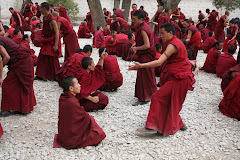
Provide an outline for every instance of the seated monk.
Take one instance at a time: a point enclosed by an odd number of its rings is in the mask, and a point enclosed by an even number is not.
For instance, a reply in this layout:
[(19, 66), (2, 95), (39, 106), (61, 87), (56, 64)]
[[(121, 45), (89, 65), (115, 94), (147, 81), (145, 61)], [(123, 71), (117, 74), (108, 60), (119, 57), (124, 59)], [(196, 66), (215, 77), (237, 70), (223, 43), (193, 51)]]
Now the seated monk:
[[(109, 90), (112, 91), (118, 90), (116, 89), (121, 86), (123, 82), (123, 77), (120, 71), (120, 70), (117, 59), (116, 57), (112, 55), (108, 55), (108, 56), (104, 58), (103, 69), (105, 76), (105, 83), (98, 89), (107, 91)], [(107, 49), (105, 50), (105, 47), (103, 47), (99, 49), (99, 55), (101, 58), (101, 54), (103, 53), (104, 49), (108, 54), (108, 50)]]
[(214, 39), (214, 34), (211, 30), (209, 33), (209, 37), (205, 39), (207, 40), (204, 41), (204, 43), (202, 43), (201, 48), (204, 52), (204, 53), (208, 53), (209, 51), (214, 45), (216, 41), (215, 37)]
[(209, 35), (210, 30), (206, 28), (205, 29), (203, 24), (200, 24), (199, 27), (199, 29), (201, 33), (201, 38), (203, 41), (203, 43), (206, 39), (207, 37), (208, 39)]
[[(160, 58), (162, 50), (162, 48), (161, 44), (157, 43), (158, 44), (155, 44), (156, 51), (156, 55), (155, 60), (158, 60)], [(157, 66), (159, 67), (155, 67), (155, 74), (158, 78), (159, 77), (161, 72), (162, 66)]]
[(57, 73), (57, 79), (60, 86), (63, 79), (69, 76), (77, 77), (78, 71), (79, 73), (82, 69), (82, 67), (81, 62), (84, 57), (90, 57), (92, 53), (92, 47), (89, 45), (85, 45), (83, 49), (84, 50), (78, 49), (75, 54), (66, 61), (65, 61), (63, 65), (62, 65)]
[(186, 29), (182, 28), (180, 32), (180, 39), (185, 39), (186, 41), (187, 37)]
[(223, 47), (223, 42), (221, 41), (217, 41), (215, 44), (215, 46), (209, 50), (208, 54), (203, 67), (199, 70), (204, 70), (209, 73), (216, 73), (216, 67), (218, 60), (219, 56), (220, 58), (221, 53), (220, 51)]
[(20, 30), (19, 29), (16, 29), (13, 31), (13, 35), (12, 40), (17, 43), (20, 44), (22, 43), (22, 40), (23, 36)]
[(87, 25), (87, 22), (85, 21), (83, 21), (79, 27), (78, 34), (78, 38), (91, 38), (92, 36), (89, 32), (88, 34), (89, 28), (88, 30), (86, 29)]
[(230, 46), (228, 49), (228, 52), (224, 53), (226, 54), (221, 54), (221, 55), (218, 60), (216, 68), (216, 73), (218, 77), (222, 78), (222, 77), (225, 72), (226, 71), (233, 67), (237, 65), (237, 62), (233, 56), (234, 52), (235, 54), (236, 48), (234, 46)]
[(229, 29), (230, 33), (228, 35), (226, 40), (224, 41), (223, 52), (227, 52), (230, 45), (231, 46), (235, 46), (237, 49), (237, 42), (236, 44), (237, 40), (236, 42), (238, 31), (238, 27), (236, 26), (236, 22), (233, 20), (232, 19), (229, 23), (229, 27), (230, 25)]
[(0, 36), (4, 36), (5, 32), (6, 33), (2, 23), (0, 19)]
[(222, 100), (219, 105), (219, 110), (225, 115), (232, 118), (237, 118), (235, 119), (240, 120), (240, 85), (240, 73), (238, 73), (232, 76), (234, 77), (233, 79), (229, 85), (225, 90), (223, 93), (224, 96)]
[(64, 91), (61, 95), (59, 100), (58, 133), (55, 137), (55, 140), (58, 144), (67, 149), (72, 149), (98, 145), (106, 136), (104, 132), (95, 121), (93, 117), (88, 114), (81, 105), (75, 95), (80, 93), (81, 87), (78, 82), (78, 80), (74, 77), (67, 77), (63, 80), (62, 84)]
[(98, 26), (97, 29), (96, 33), (94, 34), (93, 43), (94, 41), (93, 46), (93, 47), (100, 48), (105, 39), (103, 32), (103, 30), (102, 26)]
[[(32, 111), (34, 106), (36, 105), (36, 101), (33, 88), (34, 74), (34, 66), (30, 51), (26, 46), (22, 44), (20, 45), (16, 43), (12, 40), (6, 37), (0, 36), (0, 53), (3, 58), (0, 58), (1, 63), (3, 67), (0, 68), (0, 83), (2, 86), (2, 94), (1, 111), (0, 116), (8, 116), (14, 113), (26, 114)], [(8, 70), (7, 77), (2, 81), (2, 74), (4, 65), (8, 65)]]
[(117, 34), (118, 32), (119, 34), (122, 29), (126, 31), (128, 31), (129, 30), (131, 26), (122, 18), (121, 17), (117, 17), (116, 13), (115, 15), (114, 13), (112, 16), (112, 20), (113, 18), (114, 22), (111, 22), (117, 24), (115, 26), (117, 27), (112, 28), (112, 30), (116, 30), (117, 32)]
[(111, 34), (110, 25), (106, 25), (103, 30), (103, 33), (105, 37)]
[(121, 30), (121, 33), (116, 35), (116, 39), (114, 47), (114, 49), (113, 53), (121, 57), (122, 57), (123, 49), (123, 44), (128, 38), (128, 36), (124, 33), (126, 33), (125, 30)]
[(32, 32), (32, 43), (37, 47), (41, 47), (41, 43), (42, 33), (42, 23), (38, 23), (36, 26), (35, 30)]
[(110, 55), (111, 54), (115, 54), (114, 51), (116, 50), (114, 50), (116, 42), (116, 38), (117, 32), (115, 31), (111, 31), (111, 35), (108, 35), (102, 44), (102, 47), (106, 47), (108, 50)]
[(131, 48), (136, 45), (135, 39), (135, 35), (132, 33), (128, 33), (128, 40), (125, 41), (123, 45), (123, 51), (122, 58), (127, 61), (136, 61), (138, 60), (138, 56), (133, 52)]
[(226, 89), (233, 78), (233, 74), (234, 75), (238, 73), (240, 73), (240, 64), (237, 65), (231, 68), (223, 74), (222, 79), (221, 86), (222, 92)]
[(76, 77), (81, 85), (82, 90), (81, 90), (80, 94), (77, 94), (77, 99), (78, 97), (79, 101), (86, 111), (91, 111), (100, 109), (104, 109), (107, 106), (108, 102), (108, 97), (102, 93), (96, 90), (103, 85), (105, 81), (103, 67), (104, 58), (108, 55), (107, 54), (104, 49), (104, 51), (101, 56), (97, 65), (95, 66), (94, 62), (92, 58), (88, 57), (83, 58), (82, 62), (81, 62), (83, 70)]
[(10, 28), (6, 25), (3, 25), (3, 30), (4, 28), (5, 34), (6, 34), (9, 29)]
[(35, 66), (37, 65), (37, 61), (38, 57), (35, 55), (35, 51), (32, 49), (31, 49), (29, 44), (31, 41), (31, 39), (29, 35), (25, 34), (23, 37), (23, 39), (22, 44), (26, 45), (29, 49), (31, 51), (31, 55), (33, 59), (34, 63), (34, 67)]

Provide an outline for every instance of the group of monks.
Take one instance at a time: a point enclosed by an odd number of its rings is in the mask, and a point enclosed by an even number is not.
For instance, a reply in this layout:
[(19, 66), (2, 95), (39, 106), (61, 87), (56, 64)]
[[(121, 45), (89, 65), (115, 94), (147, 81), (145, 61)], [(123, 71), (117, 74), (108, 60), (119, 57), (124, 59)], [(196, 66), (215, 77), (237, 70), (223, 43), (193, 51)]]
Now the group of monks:
[[(199, 10), (199, 23), (195, 26), (191, 18), (187, 19), (178, 7), (174, 11), (159, 5), (153, 21), (150, 20), (143, 6), (137, 9), (137, 4), (132, 4), (131, 19), (131, 26), (125, 19), (123, 15), (124, 10), (113, 8), (113, 14), (104, 7), (103, 12), (107, 26), (98, 26), (95, 33), (90, 11), (86, 14), (86, 19), (80, 24), (78, 33), (75, 32), (65, 9), (61, 4), (59, 10), (47, 2), (43, 2), (40, 6), (36, 3), (36, 7), (31, 3), (27, 3), (24, 8), (23, 15), (12, 8), (9, 9), (12, 14), (10, 28), (0, 22), (0, 53), (2, 57), (0, 61), (0, 85), (2, 85), (2, 99), (0, 116), (4, 117), (14, 114), (27, 114), (31, 112), (36, 103), (33, 87), (33, 80), (48, 80), (57, 81), (64, 90), (59, 99), (59, 111), (58, 132), (55, 136), (53, 147), (62, 147), (69, 149), (98, 145), (106, 136), (103, 130), (87, 112), (103, 109), (108, 105), (108, 97), (100, 91), (115, 92), (123, 83), (123, 79), (116, 56), (122, 57), (125, 61), (136, 61), (127, 69), (138, 71), (135, 86), (135, 96), (138, 100), (131, 105), (135, 106), (147, 104), (151, 101), (148, 115), (145, 127), (137, 130), (142, 133), (158, 133), (164, 136), (175, 134), (179, 130), (185, 131), (187, 127), (182, 120), (179, 114), (188, 91), (193, 89), (194, 77), (200, 68), (206, 72), (213, 73), (222, 78), (221, 86), (223, 91), (224, 97), (219, 106), (220, 111), (225, 115), (240, 120), (240, 103), (239, 99), (240, 93), (240, 55), (237, 62), (233, 56), (240, 41), (240, 37), (237, 18), (229, 21), (229, 14), (228, 10), (220, 19), (218, 12), (214, 10), (210, 12), (207, 8), (207, 17)], [(196, 66), (197, 55), (199, 50), (203, 50), (208, 55), (202, 68)], [(77, 38), (89, 38), (93, 36), (93, 45), (84, 45), (81, 50)], [(96, 65), (91, 57), (93, 48), (99, 49), (99, 60)], [(62, 55), (61, 37), (65, 45), (64, 64), (60, 66), (59, 59)], [(38, 58), (34, 53), (29, 44), (31, 40), (34, 45), (41, 48)], [(2, 81), (3, 66), (8, 65), (8, 73), (6, 78)], [(224, 30), (225, 26), (229, 26), (227, 39)], [(23, 32), (29, 30), (31, 31), (31, 37)], [(154, 24), (154, 32), (150, 29), (149, 24)], [(156, 84), (156, 76), (160, 76), (160, 82)], [(36, 73), (34, 78), (34, 65), (36, 65)], [(1, 126), (0, 137), (3, 133)], [(222, 49), (225, 54), (220, 54)]]

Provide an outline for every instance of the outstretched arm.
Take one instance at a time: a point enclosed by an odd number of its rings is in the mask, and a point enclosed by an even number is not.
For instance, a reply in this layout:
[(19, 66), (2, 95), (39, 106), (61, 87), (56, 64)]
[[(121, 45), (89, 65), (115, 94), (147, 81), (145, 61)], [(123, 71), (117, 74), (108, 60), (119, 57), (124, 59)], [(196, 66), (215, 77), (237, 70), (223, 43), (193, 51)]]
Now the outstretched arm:
[(97, 65), (101, 65), (99, 66), (103, 67), (104, 59), (108, 54), (106, 52), (105, 53), (106, 47), (100, 57), (99, 61)]

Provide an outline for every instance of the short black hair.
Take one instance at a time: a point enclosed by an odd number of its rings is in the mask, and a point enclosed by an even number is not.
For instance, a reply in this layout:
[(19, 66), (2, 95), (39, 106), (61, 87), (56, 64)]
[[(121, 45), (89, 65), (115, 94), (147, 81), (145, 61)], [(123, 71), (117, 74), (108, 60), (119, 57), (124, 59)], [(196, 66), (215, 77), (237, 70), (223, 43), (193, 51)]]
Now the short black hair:
[(173, 20), (171, 21), (179, 20), (175, 17), (171, 19)]
[(74, 86), (73, 78), (74, 79), (76, 78), (72, 76), (69, 76), (65, 78), (62, 80), (62, 87), (64, 90), (64, 91), (68, 92), (69, 91), (69, 87), (72, 86)]
[(160, 33), (159, 32), (157, 29), (155, 32), (155, 35)]
[(92, 46), (90, 45), (85, 45), (82, 51), (86, 53), (90, 51), (91, 53), (92, 51)]
[(209, 33), (210, 38), (211, 37), (213, 36), (213, 32), (211, 30)]
[(35, 2), (35, 4), (38, 4), (38, 2)]
[(29, 35), (28, 34), (24, 34), (22, 39), (25, 41), (25, 39), (29, 37)]
[(101, 47), (99, 50), (99, 55), (101, 55), (105, 48), (106, 48), (105, 52), (109, 53), (109, 50), (105, 47)]
[(116, 16), (118, 15), (114, 14), (110, 17), (118, 17)]
[(98, 30), (103, 26), (97, 26), (97, 30)]
[(112, 34), (118, 31), (112, 30), (111, 30), (111, 34)]
[(140, 8), (144, 9), (144, 6), (140, 6)]
[(203, 11), (199, 10), (199, 14), (200, 13)]
[(172, 9), (170, 8), (165, 8), (165, 12), (167, 12)]
[(13, 32), (14, 35), (16, 35), (21, 31), (19, 29), (15, 29)]
[(215, 42), (215, 46), (220, 45), (218, 44), (222, 43), (224, 42), (222, 40), (219, 40)]
[(185, 39), (181, 39), (181, 40), (185, 46), (187, 45), (187, 41)]
[(103, 10), (106, 10), (106, 8), (103, 8)]
[(212, 12), (216, 12), (216, 10), (212, 10)]
[(42, 24), (41, 23), (37, 23), (36, 26), (37, 28), (41, 26)]
[(81, 49), (77, 49), (76, 52), (77, 53), (83, 52), (83, 50)]
[(52, 7), (55, 5), (51, 4), (49, 5)]
[(236, 24), (235, 20), (232, 19), (229, 23)]
[(45, 2), (44, 2), (43, 3), (42, 2), (40, 6), (42, 6), (40, 7), (47, 9), (45, 10), (49, 11), (50, 7), (49, 3)]
[(113, 8), (113, 11), (118, 10), (115, 8)]
[(3, 25), (4, 30), (6, 29), (10, 29), (9, 28), (7, 25)]
[(131, 39), (133, 37), (133, 33), (128, 33), (128, 39)]
[(183, 28), (179, 31), (184, 34), (186, 33), (186, 29), (184, 28)]
[(228, 53), (233, 54), (235, 53), (236, 49), (236, 47), (234, 46), (229, 46), (228, 51)]
[(143, 11), (138, 10), (134, 12), (133, 15), (134, 16), (135, 16), (139, 19), (143, 18), (142, 19), (146, 16), (145, 15)]
[(135, 5), (138, 6), (136, 5), (138, 4), (134, 3), (131, 5)]
[(35, 17), (33, 17), (32, 20), (33, 21), (37, 20), (37, 18)]
[(169, 23), (166, 23), (160, 26), (160, 30), (161, 29), (163, 28), (165, 31), (169, 33), (171, 30), (174, 36), (176, 33), (175, 29), (173, 25)]
[(87, 69), (90, 64), (91, 66), (91, 64), (93, 60), (91, 57), (84, 57), (82, 60), (81, 64), (82, 64), (83, 69)]
[(155, 43), (155, 47), (157, 51), (162, 48), (161, 44), (157, 43), (156, 45)]
[(14, 10), (11, 6), (9, 9), (10, 10)]
[(184, 22), (190, 23), (189, 19), (185, 19)]
[(206, 9), (206, 12), (209, 13), (210, 11), (210, 9)]
[(125, 34), (126, 33), (125, 30), (122, 29), (120, 32)]

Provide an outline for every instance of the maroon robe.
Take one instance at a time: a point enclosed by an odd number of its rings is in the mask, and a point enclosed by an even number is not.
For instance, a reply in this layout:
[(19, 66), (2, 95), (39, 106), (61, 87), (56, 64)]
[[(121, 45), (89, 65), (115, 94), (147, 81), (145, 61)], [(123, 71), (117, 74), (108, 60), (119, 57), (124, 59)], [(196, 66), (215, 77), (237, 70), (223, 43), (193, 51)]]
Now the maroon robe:
[(181, 29), (178, 24), (177, 24), (172, 21), (171, 20), (171, 24), (174, 26), (176, 33), (177, 38), (180, 38), (180, 33)]
[(231, 68), (223, 74), (222, 78), (221, 87), (222, 91), (224, 91), (226, 89), (233, 78), (231, 74), (233, 73), (231, 72), (239, 72), (240, 74), (240, 64), (237, 65)]
[(223, 52), (226, 52), (224, 53), (228, 52), (228, 48), (231, 46), (235, 46), (233, 47), (237, 48), (237, 44), (236, 41), (237, 43), (236, 39), (237, 37), (234, 39), (229, 43), (227, 42), (230, 40), (234, 37), (235, 33), (235, 31), (239, 29), (237, 26), (233, 26), (235, 27), (229, 27), (230, 34), (228, 35), (226, 40), (224, 41)]
[(130, 29), (130, 25), (125, 21), (126, 20), (120, 17), (116, 17), (116, 19), (114, 23), (119, 22), (120, 26), (120, 30), (119, 28), (115, 31), (121, 31), (122, 29), (126, 31), (128, 31)]
[(105, 39), (104, 35), (102, 31), (99, 30), (95, 33), (94, 38), (94, 44), (96, 48), (100, 48)]
[(215, 33), (215, 39), (218, 40), (222, 40), (224, 43), (225, 39), (225, 36), (224, 27), (226, 27), (224, 23), (226, 18), (227, 18), (226, 15), (223, 15), (219, 20), (216, 26)]
[(56, 80), (56, 73), (59, 69), (60, 68), (59, 59), (58, 59), (61, 54), (61, 44), (60, 37), (59, 35), (58, 49), (55, 53), (53, 50), (53, 48), (55, 41), (55, 31), (50, 28), (50, 23), (52, 20), (55, 21), (57, 21), (51, 13), (48, 16), (43, 18), (43, 26), (41, 43), (42, 43), (40, 52), (38, 58), (37, 66), (36, 71), (36, 75), (44, 79), (52, 80)]
[(216, 73), (218, 77), (222, 77), (225, 72), (226, 71), (233, 67), (237, 65), (237, 62), (232, 55), (233, 54), (226, 53), (221, 55), (220, 56), (217, 63), (216, 68)]
[[(157, 88), (156, 85), (155, 72), (155, 68), (139, 68), (137, 71), (137, 75), (135, 87), (135, 97), (137, 97), (139, 101), (147, 101), (151, 99), (153, 93), (156, 92)], [(136, 46), (142, 46), (144, 43), (143, 38), (141, 32), (141, 30), (143, 30), (147, 33), (150, 43), (150, 48), (149, 48), (145, 50), (138, 50), (136, 53), (137, 56), (138, 54), (138, 61), (141, 63), (151, 62), (151, 61), (155, 60), (156, 54), (156, 53), (153, 41), (153, 37), (152, 32), (150, 28), (146, 22), (143, 22), (141, 25), (136, 28)]]
[(18, 44), (21, 44), (22, 42), (22, 37), (21, 37), (18, 35), (13, 35), (12, 40)]
[(102, 44), (101, 47), (106, 47), (108, 49), (109, 53), (107, 54), (115, 54), (114, 51), (115, 43), (115, 39), (111, 36), (113, 35), (108, 35)]
[[(26, 23), (25, 25), (25, 21), (23, 17), (20, 12), (16, 11), (15, 10), (12, 14), (13, 19), (15, 23), (14, 22), (14, 27), (15, 29), (19, 29), (20, 30), (22, 34), (24, 34), (24, 30)], [(22, 28), (20, 25), (20, 22), (18, 17), (17, 14), (19, 14), (22, 24)]]
[(175, 36), (168, 42), (176, 47), (178, 52), (174, 54), (168, 59), (166, 67), (169, 74), (171, 78), (156, 92), (153, 94), (146, 124), (146, 128), (152, 129), (157, 131), (161, 133), (165, 136), (175, 134), (184, 124), (179, 114), (181, 110), (188, 90), (192, 90), (193, 89), (192, 85), (195, 81), (193, 77), (193, 74), (191, 70), (191, 65), (188, 59), (188, 55), (185, 46), (182, 41)]
[[(106, 20), (108, 19), (106, 18), (105, 16), (106, 24), (110, 25), (111, 23), (111, 19)], [(107, 11), (103, 13), (105, 14), (103, 15), (107, 16), (112, 13), (108, 12), (110, 11)]]
[(128, 40), (128, 36), (126, 34), (122, 33), (121, 34), (117, 34), (116, 37), (116, 43), (114, 45), (114, 52), (113, 50), (114, 54), (115, 54), (121, 57), (122, 57), (123, 51), (123, 45), (126, 40)]
[(214, 31), (216, 27), (217, 23), (217, 18), (219, 13), (217, 12), (216, 11), (214, 16), (212, 12), (211, 12), (207, 22), (207, 26), (206, 29), (207, 27), (210, 31)]
[(66, 18), (69, 22), (70, 24), (71, 22), (71, 21), (67, 13), (65, 8), (64, 7), (60, 7), (59, 10), (59, 16)]
[(41, 17), (40, 6), (38, 5), (36, 5), (36, 9), (37, 11), (36, 15), (39, 19)]
[(25, 45), (21, 44), (21, 45), (17, 44), (13, 41), (10, 39), (6, 37), (0, 36), (0, 45), (2, 45), (6, 50), (10, 57), (10, 59), (7, 65), (9, 70), (7, 76), (3, 81), (2, 86), (2, 95), (1, 110), (4, 111), (18, 111), (22, 113), (28, 113), (32, 111), (34, 106), (36, 105), (36, 101), (33, 88), (34, 74), (34, 66), (30, 51)]
[[(155, 67), (155, 75), (159, 77), (161, 73), (162, 65), (158, 67)], [(157, 50), (155, 60), (158, 60), (160, 58), (161, 54), (161, 52), (160, 54)]]
[(62, 23), (61, 26), (60, 30), (63, 32), (63, 39), (65, 46), (65, 54), (64, 61), (65, 61), (70, 57), (80, 48), (79, 45), (75, 30), (74, 31), (73, 27), (66, 18), (58, 16), (57, 22), (61, 22)]
[(225, 90), (224, 93), (223, 91), (224, 96), (222, 100), (219, 105), (219, 110), (225, 115), (232, 118), (237, 118), (235, 119), (240, 120), (240, 85), (240, 73), (238, 73), (234, 78), (229, 85)]
[(118, 15), (116, 16), (119, 17), (125, 20), (125, 19), (121, 10), (119, 9), (118, 9), (114, 11), (114, 14)]
[(37, 64), (37, 60), (39, 58), (35, 55), (35, 51), (34, 50), (30, 48), (29, 42), (25, 41), (23, 41), (22, 44), (26, 45), (30, 51), (31, 53), (31, 57), (33, 58), (34, 66), (38, 65)]
[(160, 26), (165, 23), (171, 23), (171, 21), (170, 17), (165, 14), (167, 13), (163, 13), (163, 14), (159, 16), (158, 21), (158, 31), (160, 27)]
[(213, 37), (209, 37), (203, 42), (205, 43), (202, 43), (201, 49), (205, 52), (203, 53), (208, 53), (209, 51), (214, 45), (216, 41), (217, 40)]
[(135, 41), (129, 39), (125, 41), (123, 45), (123, 51), (122, 58), (127, 61), (136, 61), (138, 60), (138, 56), (131, 51), (133, 50), (129, 49), (134, 45)]
[(91, 34), (87, 32), (86, 28), (83, 24), (82, 22), (81, 25), (79, 27), (78, 34), (78, 38), (90, 38), (93, 36)]
[(206, 25), (206, 21), (202, 21), (205, 17), (206, 16), (202, 13), (201, 12), (198, 16), (198, 22), (199, 22), (196, 26), (198, 29), (201, 23), (202, 24), (203, 24), (205, 28)]
[(41, 44), (42, 32), (42, 30), (38, 29), (36, 29), (32, 32), (33, 34), (32, 39), (32, 43), (37, 47), (41, 47), (42, 42)]
[[(155, 14), (154, 18), (154, 22), (157, 22), (158, 23), (159, 16), (161, 16), (162, 12), (158, 12), (158, 10)], [(158, 26), (160, 25), (154, 25), (154, 34), (156, 30), (157, 32), (159, 27)]]
[(209, 51), (203, 67), (202, 66), (201, 70), (204, 70), (209, 73), (216, 73), (216, 67), (218, 60), (219, 56), (220, 58), (221, 52), (215, 47), (214, 47), (209, 50)]
[(120, 71), (120, 70), (117, 59), (116, 57), (112, 55), (108, 55), (108, 56), (104, 58), (103, 70), (105, 75), (105, 81), (103, 85), (98, 89), (103, 90), (115, 90), (122, 85), (123, 81), (123, 77)]
[(206, 39), (207, 37), (208, 39), (210, 30), (206, 28), (202, 28), (204, 29), (200, 30), (201, 34), (201, 38), (203, 41), (203, 43)]
[(88, 114), (80, 104), (77, 98), (72, 94), (68, 92), (65, 92), (61, 94), (59, 101), (59, 113), (57, 142), (63, 147), (67, 149), (81, 148), (83, 147), (95, 145), (99, 144), (106, 136), (104, 132), (95, 121), (93, 117)]
[(187, 31), (190, 30), (192, 31), (192, 35), (190, 40), (187, 44), (187, 49), (192, 53), (192, 57), (189, 59), (194, 60), (196, 60), (198, 51), (201, 46), (201, 34), (198, 30), (194, 25), (190, 25), (187, 29)]
[(87, 25), (89, 29), (92, 33), (93, 34), (95, 34), (93, 23), (91, 16), (91, 14), (89, 11), (86, 16), (87, 24)]

